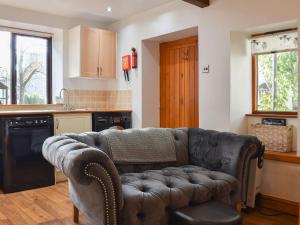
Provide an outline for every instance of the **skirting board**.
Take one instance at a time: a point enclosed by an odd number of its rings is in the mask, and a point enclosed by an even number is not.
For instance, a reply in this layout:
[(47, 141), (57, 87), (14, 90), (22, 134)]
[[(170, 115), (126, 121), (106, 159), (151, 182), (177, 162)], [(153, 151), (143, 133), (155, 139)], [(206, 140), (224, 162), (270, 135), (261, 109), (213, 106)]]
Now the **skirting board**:
[[(261, 207), (262, 207), (285, 213), (295, 216), (300, 216), (300, 210), (299, 205), (300, 203), (295, 202), (274, 197), (265, 195), (262, 195), (261, 198), (260, 203)], [(299, 225), (300, 225), (300, 221), (299, 220)]]

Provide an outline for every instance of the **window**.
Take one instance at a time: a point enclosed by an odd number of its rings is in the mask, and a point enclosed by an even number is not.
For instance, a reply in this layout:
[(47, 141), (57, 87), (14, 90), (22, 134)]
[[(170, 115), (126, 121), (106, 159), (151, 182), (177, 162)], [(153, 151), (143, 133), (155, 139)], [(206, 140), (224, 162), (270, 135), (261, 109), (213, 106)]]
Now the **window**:
[(273, 113), (292, 114), (296, 114), (298, 109), (298, 54), (297, 47), (298, 37), (296, 32), (290, 32), (286, 33), (281, 33), (270, 35), (266, 37), (259, 37), (252, 40), (253, 66), (253, 113)]
[(51, 86), (52, 81), (51, 78), (52, 58), (51, 54), (52, 48), (52, 37), (42, 37), (32, 36), (8, 32), (4, 31), (0, 31), (0, 104), (50, 104), (52, 99)]

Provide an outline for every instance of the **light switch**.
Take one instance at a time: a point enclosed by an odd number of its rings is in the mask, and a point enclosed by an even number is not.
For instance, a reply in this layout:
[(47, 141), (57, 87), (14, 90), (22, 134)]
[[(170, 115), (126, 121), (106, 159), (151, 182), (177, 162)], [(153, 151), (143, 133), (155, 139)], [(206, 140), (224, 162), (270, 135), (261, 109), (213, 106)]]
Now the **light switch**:
[(202, 73), (208, 74), (210, 71), (210, 67), (208, 63), (207, 65), (203, 65), (202, 68)]

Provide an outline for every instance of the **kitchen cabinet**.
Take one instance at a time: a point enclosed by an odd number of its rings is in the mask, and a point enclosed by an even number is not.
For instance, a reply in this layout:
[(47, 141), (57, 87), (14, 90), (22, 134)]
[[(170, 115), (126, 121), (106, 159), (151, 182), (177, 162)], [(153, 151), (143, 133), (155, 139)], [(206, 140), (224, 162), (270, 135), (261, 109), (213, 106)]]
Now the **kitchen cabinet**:
[(55, 114), (54, 117), (54, 125), (55, 129), (54, 131), (55, 135), (61, 135), (65, 133), (81, 133), (85, 132), (92, 131), (92, 118), (90, 113), (82, 113), (78, 114)]
[(69, 72), (71, 77), (99, 78), (116, 78), (116, 33), (111, 31), (96, 28), (80, 26), (77, 26), (69, 31)]
[[(90, 113), (84, 113), (76, 114), (78, 113), (74, 114), (54, 114), (54, 132), (56, 136), (61, 135), (65, 133), (81, 133), (85, 132), (92, 131), (92, 117)], [(58, 170), (56, 170), (55, 177), (56, 183), (59, 182), (66, 181), (67, 179), (64, 175), (62, 171)]]

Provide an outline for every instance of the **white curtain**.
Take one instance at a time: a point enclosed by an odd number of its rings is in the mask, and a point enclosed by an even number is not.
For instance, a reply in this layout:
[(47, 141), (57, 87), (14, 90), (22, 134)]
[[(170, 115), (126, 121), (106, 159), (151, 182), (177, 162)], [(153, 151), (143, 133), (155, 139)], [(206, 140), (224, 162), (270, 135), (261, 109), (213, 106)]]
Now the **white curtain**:
[(251, 38), (252, 54), (261, 54), (275, 52), (283, 51), (296, 50), (298, 47), (298, 32), (296, 31), (292, 31), (288, 32), (285, 32), (267, 35), (263, 36), (259, 36)]

